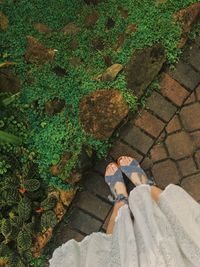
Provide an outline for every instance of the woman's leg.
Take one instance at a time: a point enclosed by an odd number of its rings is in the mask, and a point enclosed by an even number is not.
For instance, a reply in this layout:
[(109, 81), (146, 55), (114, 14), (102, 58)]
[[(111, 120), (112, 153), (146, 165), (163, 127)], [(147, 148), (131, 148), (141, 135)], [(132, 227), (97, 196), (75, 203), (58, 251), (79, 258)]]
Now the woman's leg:
[[(108, 224), (106, 232), (108, 234), (112, 234), (115, 222), (115, 219), (118, 213), (118, 211), (125, 203), (122, 201), (120, 201), (114, 204), (113, 211)], [(115, 186), (115, 190), (117, 194), (121, 194), (127, 197), (128, 197), (128, 195), (125, 184), (121, 182), (117, 182)], [(112, 175), (116, 172), (118, 168), (115, 163), (110, 163), (107, 168), (106, 171), (105, 175)]]
[(116, 203), (113, 208), (112, 214), (109, 221), (106, 232), (106, 234), (112, 234), (113, 232), (114, 225), (115, 223), (115, 219), (118, 213), (118, 210), (124, 205), (126, 204), (122, 201), (120, 201)]
[(151, 194), (152, 198), (156, 201), (158, 200), (160, 195), (160, 194), (164, 191), (159, 188), (155, 186), (151, 186)]

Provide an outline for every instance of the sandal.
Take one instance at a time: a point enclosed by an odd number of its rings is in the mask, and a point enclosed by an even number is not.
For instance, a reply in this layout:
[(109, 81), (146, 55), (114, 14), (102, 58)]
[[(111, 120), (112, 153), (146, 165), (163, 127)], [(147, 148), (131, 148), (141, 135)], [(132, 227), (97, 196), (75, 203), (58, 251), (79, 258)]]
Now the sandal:
[(113, 203), (115, 203), (121, 201), (126, 202), (124, 203), (128, 204), (128, 198), (122, 194), (117, 194), (115, 188), (114, 189), (116, 182), (123, 182), (124, 184), (124, 181), (122, 173), (118, 165), (116, 163), (116, 165), (118, 168), (116, 172), (112, 175), (105, 175), (105, 180), (108, 185), (110, 188), (112, 195), (111, 197), (109, 194), (108, 199)]
[[(132, 173), (137, 173), (139, 178), (140, 183), (134, 183), (136, 187), (137, 186), (143, 184), (142, 181), (142, 176), (146, 176), (146, 180), (145, 184), (154, 185), (155, 185), (155, 183), (152, 177), (149, 179), (137, 160), (133, 158), (132, 159), (131, 163), (128, 165), (121, 166), (120, 163), (120, 159), (123, 157), (119, 157), (117, 161), (117, 163), (121, 170), (131, 181), (132, 183), (131, 177)], [(131, 158), (130, 156), (129, 158)]]

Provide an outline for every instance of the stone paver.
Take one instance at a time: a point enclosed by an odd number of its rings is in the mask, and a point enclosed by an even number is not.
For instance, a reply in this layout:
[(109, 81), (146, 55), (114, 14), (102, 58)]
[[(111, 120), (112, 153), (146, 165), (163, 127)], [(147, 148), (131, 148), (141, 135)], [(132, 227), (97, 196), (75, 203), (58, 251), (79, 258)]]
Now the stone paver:
[(136, 117), (129, 120), (119, 131), (119, 138), (115, 142), (110, 150), (108, 159), (99, 160), (91, 170), (83, 174), (81, 185), (82, 190), (78, 192), (67, 214), (67, 218), (57, 238), (57, 244), (60, 245), (70, 239), (73, 238), (79, 241), (85, 236), (93, 232), (100, 231), (105, 232), (112, 210), (112, 206), (108, 201), (107, 196), (111, 193), (104, 180), (104, 175), (106, 167), (111, 161), (115, 160), (122, 155), (126, 155), (134, 157), (140, 161), (147, 174), (153, 176), (158, 186), (163, 189), (170, 183), (181, 185), (193, 198), (200, 202), (200, 36), (193, 45), (183, 53), (183, 57), (176, 65), (175, 70), (171, 71), (165, 70), (161, 77), (160, 83), (161, 87), (158, 92), (154, 91), (151, 96), (147, 99), (146, 108), (139, 113)]
[(189, 94), (189, 92), (183, 87), (167, 73), (164, 73), (164, 74), (160, 82), (161, 92), (164, 96), (165, 96), (175, 104), (179, 106), (181, 106)]
[(193, 140), (194, 144), (196, 148), (200, 148), (200, 130), (196, 130), (198, 131), (193, 132), (190, 134)]
[(176, 111), (176, 107), (171, 103), (163, 97), (163, 96), (156, 92), (154, 92), (149, 98), (147, 101), (146, 106), (155, 113), (155, 114), (166, 122), (168, 122), (172, 117)]
[(187, 105), (195, 102), (196, 100), (195, 92), (193, 92), (187, 99), (184, 103), (184, 105)]
[(176, 165), (172, 160), (168, 159), (164, 161), (159, 163), (154, 164), (152, 168), (152, 173), (157, 185), (161, 188), (164, 189), (167, 185), (171, 183), (176, 184), (179, 182), (180, 178)]
[(131, 123), (128, 124), (130, 125), (126, 125), (126, 127), (122, 130), (121, 135), (122, 139), (130, 145), (141, 152), (142, 153), (146, 154), (151, 146), (153, 145), (154, 141), (153, 139), (139, 129), (139, 128), (135, 126)]
[(95, 196), (87, 191), (84, 191), (79, 193), (75, 202), (76, 206), (84, 210), (102, 220), (102, 221), (105, 220), (105, 219), (109, 212), (111, 208), (111, 205), (103, 201), (99, 198)]
[(93, 232), (97, 232), (100, 230), (102, 223), (100, 220), (98, 220), (90, 215), (77, 208), (74, 208), (72, 211), (71, 215), (70, 213), (69, 225), (71, 228), (79, 231), (87, 235), (92, 233)]
[(99, 196), (104, 199), (107, 200), (107, 197), (110, 192), (110, 190), (106, 183), (105, 183), (104, 179), (99, 173), (92, 171), (91, 171), (84, 174), (81, 182), (84, 189), (95, 195)]
[(200, 150), (197, 150), (194, 157), (195, 157), (195, 159), (198, 169), (200, 169)]
[(168, 134), (175, 132), (179, 130), (181, 130), (182, 127), (181, 126), (180, 121), (177, 115), (175, 115), (170, 121), (166, 127), (166, 130)]
[(134, 123), (135, 123), (135, 125), (142, 129), (154, 137), (158, 137), (161, 132), (163, 129), (165, 125), (161, 120), (157, 118), (149, 112), (145, 110), (143, 110), (141, 114), (137, 117)]
[(181, 185), (183, 188), (184, 189), (197, 201), (200, 201), (200, 174), (196, 174), (198, 175), (194, 175), (184, 179), (183, 180), (181, 183)]
[(152, 149), (150, 151), (150, 156), (152, 160), (156, 162), (157, 161), (162, 160), (166, 158), (167, 158), (167, 152), (164, 144), (156, 144), (158, 145), (154, 145)]
[(180, 117), (185, 128), (187, 130), (191, 131), (196, 130), (200, 128), (200, 103), (197, 102), (188, 106), (183, 107), (180, 113)]
[(192, 141), (192, 139), (189, 134), (183, 131), (181, 132), (175, 133), (167, 137), (166, 142), (165, 142), (169, 152), (170, 157), (176, 160), (179, 159), (192, 155), (194, 151), (194, 145)]
[(197, 168), (195, 163), (192, 157), (178, 161), (178, 165), (180, 169), (182, 176), (186, 176), (193, 173), (197, 172)]
[(114, 160), (116, 160), (122, 155), (130, 156), (136, 158), (140, 162), (142, 160), (143, 156), (138, 152), (132, 148), (128, 145), (124, 143), (123, 142), (118, 140), (119, 141), (116, 141), (114, 145), (111, 149), (109, 153)]
[(181, 60), (180, 60), (176, 66), (174, 67), (176, 67), (174, 71), (170, 72), (170, 76), (171, 76), (182, 85), (186, 88), (190, 90), (194, 90), (196, 86), (200, 83), (200, 74), (194, 69), (188, 63)]

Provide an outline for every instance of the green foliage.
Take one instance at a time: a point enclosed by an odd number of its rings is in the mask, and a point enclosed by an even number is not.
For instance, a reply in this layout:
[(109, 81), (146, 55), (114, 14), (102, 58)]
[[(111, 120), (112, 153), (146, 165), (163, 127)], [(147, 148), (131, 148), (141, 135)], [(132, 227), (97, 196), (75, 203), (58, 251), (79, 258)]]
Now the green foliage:
[(42, 214), (41, 219), (41, 228), (42, 230), (46, 229), (50, 227), (54, 227), (57, 223), (57, 220), (54, 212), (50, 210), (49, 210), (47, 211), (46, 211)]
[(23, 221), (25, 221), (29, 220), (29, 219), (31, 215), (31, 202), (27, 197), (26, 199), (25, 197), (21, 199), (18, 206), (18, 213), (21, 219), (22, 217)]
[(38, 190), (40, 186), (40, 182), (36, 179), (29, 179), (24, 182), (24, 187), (27, 191), (32, 192)]
[[(23, 177), (19, 173), (19, 169), (15, 170), (10, 170), (7, 174), (7, 176), (0, 175), (0, 207), (1, 211), (0, 216), (0, 254), (6, 262), (6, 266), (10, 267), (23, 266), (28, 267), (34, 258), (31, 252), (33, 244), (33, 237), (51, 227), (55, 226), (57, 223), (57, 219), (54, 210), (56, 203), (56, 199), (52, 197), (48, 197), (48, 190), (44, 188), (44, 184), (36, 179), (28, 179), (27, 174), (30, 173), (29, 164), (27, 163), (23, 165)], [(34, 194), (43, 189), (42, 195), (36, 201), (32, 198), (32, 194)], [(44, 213), (37, 213), (37, 210), (44, 206)]]
[(30, 233), (24, 229), (23, 229), (19, 231), (17, 238), (17, 246), (23, 251), (30, 249), (30, 248), (32, 244), (32, 239)]
[(0, 175), (6, 174), (7, 170), (11, 167), (9, 163), (8, 165), (8, 162), (2, 158), (0, 156)]
[(42, 208), (46, 211), (54, 208), (56, 204), (56, 199), (54, 197), (50, 197), (48, 198), (47, 198), (43, 201), (41, 203), (41, 208)]
[(1, 221), (1, 232), (6, 239), (10, 234), (12, 229), (11, 230), (11, 225), (9, 219), (2, 218), (4, 219)]

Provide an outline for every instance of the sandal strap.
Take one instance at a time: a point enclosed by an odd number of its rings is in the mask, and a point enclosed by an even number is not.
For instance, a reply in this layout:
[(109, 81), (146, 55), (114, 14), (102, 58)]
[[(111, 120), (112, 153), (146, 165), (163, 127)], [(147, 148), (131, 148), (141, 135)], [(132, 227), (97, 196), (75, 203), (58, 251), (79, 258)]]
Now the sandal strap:
[(122, 201), (126, 204), (128, 205), (128, 198), (122, 194), (118, 194), (114, 199), (113, 196), (109, 195), (108, 198), (111, 203), (114, 204), (120, 201)]
[(146, 177), (146, 175), (143, 169), (139, 166), (139, 162), (138, 161), (134, 159), (129, 165), (124, 166), (120, 166), (120, 169), (123, 170), (121, 171), (125, 173), (128, 178), (130, 178), (132, 173), (137, 173), (143, 175), (145, 175)]
[(116, 199), (117, 195), (115, 191), (114, 187), (117, 181), (118, 182), (123, 182), (124, 184), (124, 181), (122, 173), (119, 167), (116, 172), (112, 175), (109, 176), (105, 176), (105, 180), (108, 185), (110, 188), (112, 194)]

